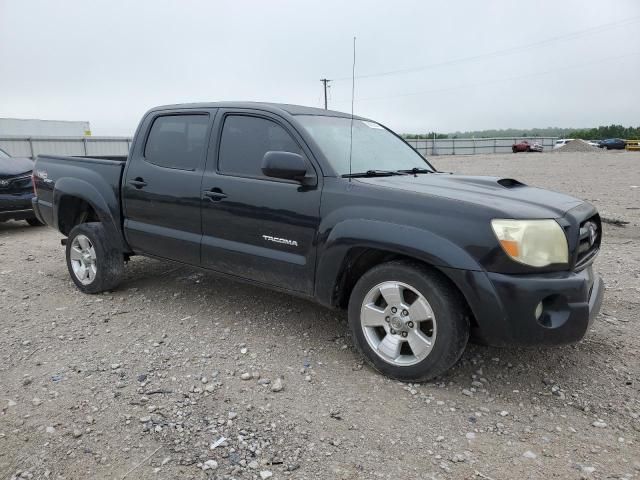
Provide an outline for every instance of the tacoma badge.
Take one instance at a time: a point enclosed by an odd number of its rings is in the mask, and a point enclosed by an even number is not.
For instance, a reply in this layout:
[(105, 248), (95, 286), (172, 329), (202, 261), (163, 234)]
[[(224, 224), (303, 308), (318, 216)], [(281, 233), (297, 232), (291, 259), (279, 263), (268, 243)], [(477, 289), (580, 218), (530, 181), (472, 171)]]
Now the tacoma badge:
[(263, 239), (267, 241), (269, 241), (277, 243), (286, 244), (292, 246), (296, 246), (297, 248), (298, 244), (296, 240), (290, 240), (282, 238), (275, 237), (267, 235), (262, 235)]

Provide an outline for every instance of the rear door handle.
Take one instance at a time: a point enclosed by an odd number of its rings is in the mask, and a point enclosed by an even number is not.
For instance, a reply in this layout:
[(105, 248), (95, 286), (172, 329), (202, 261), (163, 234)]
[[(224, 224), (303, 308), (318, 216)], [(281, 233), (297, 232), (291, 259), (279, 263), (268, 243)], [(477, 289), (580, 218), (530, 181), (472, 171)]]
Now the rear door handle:
[(204, 191), (203, 193), (204, 197), (208, 198), (212, 201), (219, 201), (225, 198), (227, 198), (227, 195), (223, 193), (221, 189), (217, 188), (212, 188), (214, 189)]
[(140, 189), (148, 185), (147, 184), (141, 177), (137, 177), (134, 179), (129, 181), (128, 183), (134, 186), (135, 188)]

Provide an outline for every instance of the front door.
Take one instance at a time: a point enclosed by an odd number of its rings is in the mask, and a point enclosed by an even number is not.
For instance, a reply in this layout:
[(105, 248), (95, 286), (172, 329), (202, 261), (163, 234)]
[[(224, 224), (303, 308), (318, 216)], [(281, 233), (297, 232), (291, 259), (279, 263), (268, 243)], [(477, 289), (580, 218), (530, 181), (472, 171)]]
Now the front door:
[(190, 113), (185, 112), (180, 114), (160, 115), (145, 120), (145, 124), (140, 130), (139, 135), (149, 132), (143, 144), (134, 146), (129, 159), (123, 187), (123, 196), (125, 219), (124, 228), (127, 241), (134, 251), (196, 265), (200, 262), (201, 220), (200, 212), (201, 206), (200, 191), (210, 130), (212, 112)]
[[(201, 262), (203, 266), (225, 273), (281, 288), (311, 294), (315, 269), (316, 235), (318, 229), (321, 186), (321, 177), (309, 159), (311, 154), (303, 145), (302, 140), (288, 123), (276, 116), (259, 112), (226, 110), (219, 113), (214, 128), (215, 136), (212, 140), (202, 186), (202, 221), (203, 233)], [(298, 182), (265, 177), (261, 170), (262, 158), (267, 151), (287, 151), (301, 154), (308, 160), (308, 170), (315, 176), (314, 186), (304, 186)]]

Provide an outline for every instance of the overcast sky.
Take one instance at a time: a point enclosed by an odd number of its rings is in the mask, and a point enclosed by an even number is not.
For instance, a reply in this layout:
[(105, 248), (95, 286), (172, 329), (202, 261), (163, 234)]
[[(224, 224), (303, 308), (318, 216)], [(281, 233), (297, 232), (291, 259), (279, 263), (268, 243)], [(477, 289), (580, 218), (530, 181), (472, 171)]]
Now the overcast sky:
[(638, 90), (640, 83), (640, 0), (539, 0), (532, 2), (459, 0), (443, 2), (407, 1), (225, 1), (93, 0), (65, 1), (0, 0), (0, 117), (34, 118), (90, 121), (94, 135), (132, 135), (141, 114), (155, 105), (182, 102), (228, 100), (270, 101), (322, 106), (322, 77), (332, 79), (329, 101), (331, 109), (350, 111), (352, 36), (357, 38), (356, 88), (355, 113), (376, 119), (400, 132), (450, 131), (491, 128), (578, 127), (615, 123), (640, 125)]

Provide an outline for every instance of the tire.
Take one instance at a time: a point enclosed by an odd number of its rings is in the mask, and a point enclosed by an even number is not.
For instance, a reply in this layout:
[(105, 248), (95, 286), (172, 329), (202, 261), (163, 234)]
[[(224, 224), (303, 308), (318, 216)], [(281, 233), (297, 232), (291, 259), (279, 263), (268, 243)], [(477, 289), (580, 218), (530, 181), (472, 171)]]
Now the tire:
[(512, 151), (513, 153), (517, 153), (518, 151), (516, 147), (512, 147)]
[(122, 253), (110, 242), (106, 231), (102, 223), (97, 222), (81, 223), (74, 227), (69, 234), (66, 245), (66, 261), (71, 278), (79, 289), (84, 293), (93, 294), (113, 289), (120, 283), (124, 272), (124, 259)]
[(31, 226), (36, 227), (40, 226), (44, 226), (45, 225), (41, 222), (35, 217), (31, 218), (26, 219), (26, 222)]
[(348, 311), (349, 322), (355, 344), (373, 368), (383, 374), (394, 379), (407, 382), (423, 382), (444, 373), (458, 361), (464, 350), (469, 338), (469, 316), (465, 300), (443, 275), (417, 262), (403, 261), (393, 261), (375, 267), (365, 273), (357, 282), (350, 296)]

